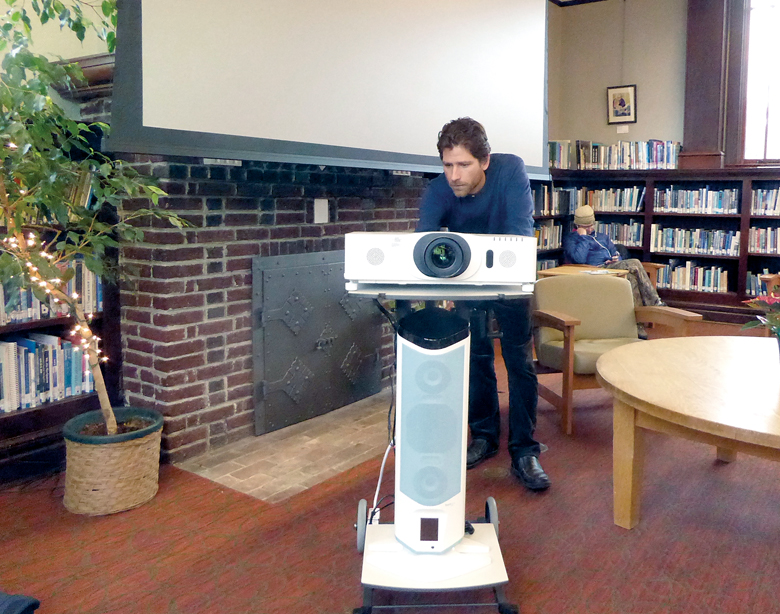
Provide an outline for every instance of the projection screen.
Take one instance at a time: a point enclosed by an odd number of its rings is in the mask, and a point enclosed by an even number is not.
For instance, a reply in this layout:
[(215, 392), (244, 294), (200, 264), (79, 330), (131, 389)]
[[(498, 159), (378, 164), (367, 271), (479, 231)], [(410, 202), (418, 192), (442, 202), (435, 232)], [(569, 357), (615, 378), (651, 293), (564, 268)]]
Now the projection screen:
[(392, 2), (370, 0), (197, 0), (120, 0), (111, 137), (106, 145), (113, 151), (426, 171), (441, 170), (436, 147), (437, 132), (448, 120), (469, 115), (485, 125), (494, 152), (516, 153), (524, 159), (531, 175), (546, 176), (546, 0), (396, 0)]

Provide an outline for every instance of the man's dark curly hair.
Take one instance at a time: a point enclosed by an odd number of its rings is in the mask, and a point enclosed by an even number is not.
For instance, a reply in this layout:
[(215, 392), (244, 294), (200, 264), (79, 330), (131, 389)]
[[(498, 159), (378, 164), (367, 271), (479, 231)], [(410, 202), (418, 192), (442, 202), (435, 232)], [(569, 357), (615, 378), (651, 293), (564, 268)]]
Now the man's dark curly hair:
[(484, 127), (478, 122), (466, 116), (449, 122), (440, 130), (437, 146), (441, 158), (444, 150), (453, 148), (457, 146), (461, 146), (468, 150), (478, 161), (484, 162), (490, 154), (490, 147)]

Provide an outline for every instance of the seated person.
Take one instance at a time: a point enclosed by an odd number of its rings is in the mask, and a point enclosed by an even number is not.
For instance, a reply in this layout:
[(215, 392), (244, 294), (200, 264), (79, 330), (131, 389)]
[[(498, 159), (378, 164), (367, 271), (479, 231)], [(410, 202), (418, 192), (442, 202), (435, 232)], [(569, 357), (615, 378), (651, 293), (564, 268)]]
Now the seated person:
[(586, 205), (576, 209), (574, 216), (575, 231), (570, 234), (564, 241), (564, 255), (567, 262), (578, 264), (585, 264), (615, 269), (623, 269), (628, 271), (627, 277), (631, 284), (635, 306), (650, 305), (664, 305), (652, 284), (641, 262), (637, 259), (631, 258), (622, 260), (614, 244), (607, 235), (595, 232), (595, 216), (592, 207)]

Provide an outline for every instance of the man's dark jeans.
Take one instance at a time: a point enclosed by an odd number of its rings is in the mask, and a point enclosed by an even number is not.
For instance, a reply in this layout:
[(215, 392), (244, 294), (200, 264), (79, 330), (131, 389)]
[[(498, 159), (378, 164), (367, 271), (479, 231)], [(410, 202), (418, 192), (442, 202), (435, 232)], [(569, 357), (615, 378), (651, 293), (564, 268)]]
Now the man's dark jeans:
[(532, 302), (530, 298), (520, 299), (457, 303), (456, 310), (465, 316), (465, 309), (470, 309), (471, 339), (469, 402), (469, 422), (472, 438), (485, 438), (491, 445), (498, 446), (500, 441), (500, 414), (494, 360), (493, 339), (488, 337), (486, 310), (492, 310), (501, 331), (501, 350), (508, 374), (509, 396), (509, 435), (508, 446), (511, 457), (540, 454), (540, 445), (533, 437), (536, 424), (538, 395), (537, 388), (537, 377), (533, 363), (531, 314)]

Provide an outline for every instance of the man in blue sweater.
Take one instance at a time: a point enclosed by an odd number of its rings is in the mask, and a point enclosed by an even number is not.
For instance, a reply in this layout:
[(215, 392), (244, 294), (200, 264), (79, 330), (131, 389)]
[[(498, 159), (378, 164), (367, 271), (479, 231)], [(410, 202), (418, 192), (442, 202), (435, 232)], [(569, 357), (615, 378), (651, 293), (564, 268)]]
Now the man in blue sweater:
[[(525, 299), (460, 302), (456, 309), (471, 318), (471, 343), (468, 423), (472, 438), (467, 451), (467, 467), (471, 468), (498, 453), (500, 437), (500, 417), (492, 338), (488, 338), (485, 317), (486, 309), (492, 310), (500, 326), (502, 354), (508, 374), (509, 394), (509, 427), (508, 446), (513, 474), (530, 490), (546, 490), (551, 484), (539, 462), (540, 445), (534, 438), (538, 397), (536, 376), (532, 355), (531, 300)], [(460, 118), (445, 125), (439, 134), (438, 149), (445, 171), (431, 182), (422, 199), (417, 231), (437, 231), (445, 228), (452, 232), (487, 234), (508, 234), (533, 236), (533, 203), (529, 181), (522, 159), (510, 154), (492, 154), (483, 126), (471, 118)]]
[(664, 305), (652, 284), (641, 262), (637, 259), (630, 259), (622, 260), (614, 244), (606, 234), (595, 232), (595, 213), (591, 206), (585, 205), (576, 209), (574, 215), (575, 231), (570, 234), (564, 242), (564, 254), (567, 261), (572, 263), (628, 270), (628, 278), (632, 286), (635, 306), (650, 305)]

